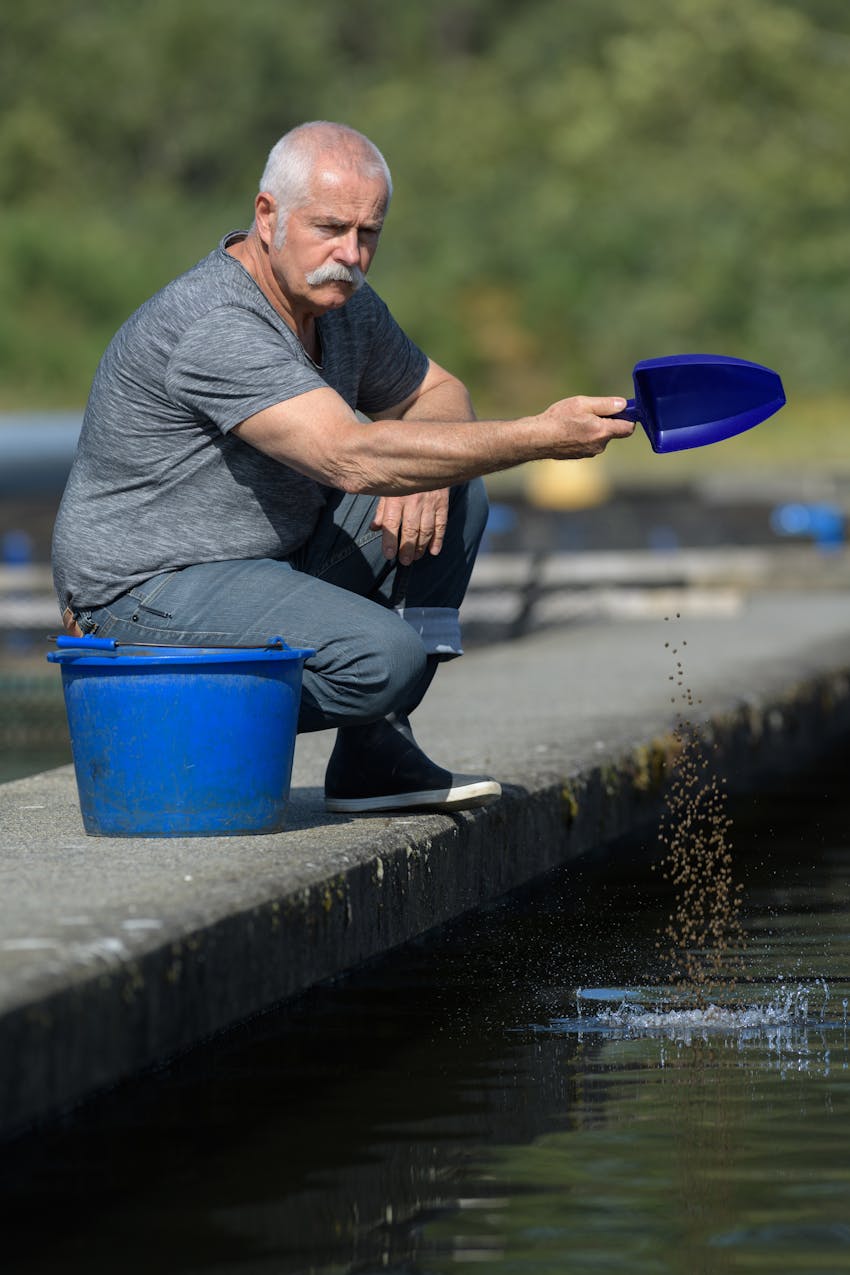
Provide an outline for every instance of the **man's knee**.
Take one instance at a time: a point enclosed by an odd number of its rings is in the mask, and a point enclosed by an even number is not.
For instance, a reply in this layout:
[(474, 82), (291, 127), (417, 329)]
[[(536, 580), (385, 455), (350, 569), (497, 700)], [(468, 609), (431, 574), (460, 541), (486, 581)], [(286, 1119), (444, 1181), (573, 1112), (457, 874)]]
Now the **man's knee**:
[(376, 608), (374, 623), (368, 634), (349, 633), (344, 643), (333, 643), (320, 649), (316, 658), (308, 662), (304, 675), (301, 729), (313, 730), (333, 725), (377, 720), (403, 706), (421, 681), (426, 669), (426, 653), (422, 641), (413, 628), (393, 613)]
[(400, 705), (406, 702), (411, 691), (421, 680), (426, 668), (426, 651), (421, 639), (413, 628), (399, 617), (392, 617), (400, 622), (393, 624), (385, 634), (379, 648), (371, 650), (369, 660), (373, 674), (371, 682), (374, 716), (381, 716), (398, 709)]

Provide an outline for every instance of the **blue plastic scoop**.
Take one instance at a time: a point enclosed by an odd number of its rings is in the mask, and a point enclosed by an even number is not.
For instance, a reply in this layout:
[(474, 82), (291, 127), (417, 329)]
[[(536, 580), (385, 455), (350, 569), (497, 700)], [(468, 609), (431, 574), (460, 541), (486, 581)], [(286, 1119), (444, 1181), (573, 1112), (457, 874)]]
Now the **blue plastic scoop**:
[(722, 355), (691, 354), (669, 356), (641, 361), (633, 369), (635, 396), (620, 415), (642, 425), (655, 452), (666, 453), (705, 445), (726, 439), (753, 427), (779, 410), (787, 400), (778, 373), (758, 364)]

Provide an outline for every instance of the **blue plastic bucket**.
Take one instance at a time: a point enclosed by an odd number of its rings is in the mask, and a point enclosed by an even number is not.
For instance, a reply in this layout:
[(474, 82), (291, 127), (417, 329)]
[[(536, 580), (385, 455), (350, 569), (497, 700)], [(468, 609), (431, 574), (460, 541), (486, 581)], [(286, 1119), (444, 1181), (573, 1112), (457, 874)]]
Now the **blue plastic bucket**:
[(47, 659), (60, 665), (80, 804), (86, 832), (92, 835), (150, 837), (230, 835), (274, 832), (283, 827), (289, 794), (304, 662), (314, 651), (288, 648), (281, 638), (273, 638), (265, 648), (212, 648), (124, 645), (110, 639), (61, 637)]

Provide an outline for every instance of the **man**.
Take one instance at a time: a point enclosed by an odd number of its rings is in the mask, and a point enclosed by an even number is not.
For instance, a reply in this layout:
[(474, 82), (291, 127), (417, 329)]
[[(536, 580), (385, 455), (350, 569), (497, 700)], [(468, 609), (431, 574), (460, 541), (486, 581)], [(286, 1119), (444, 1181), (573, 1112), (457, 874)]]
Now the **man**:
[(501, 788), (489, 777), (455, 775), (432, 762), (414, 741), (408, 718), (426, 691), (439, 661), (461, 654), (458, 615), (488, 513), (481, 475), (537, 458), (573, 459), (601, 453), (610, 439), (630, 435), (634, 426), (615, 416), (626, 404), (622, 398), (572, 398), (517, 421), (477, 421), (465, 385), (418, 350), (364, 280), (377, 247), (392, 191), (388, 167), (371, 141), (345, 126), (319, 121), (292, 129), (272, 150), (259, 188), (251, 231), (230, 233), (214, 252), (143, 305), (118, 331), (98, 366), (54, 536), (54, 576), (66, 629), (140, 644), (261, 645), (280, 632), (292, 646), (316, 648), (305, 668), (299, 731), (339, 728), (325, 780), (326, 806), (336, 812), (463, 808), (494, 800)]

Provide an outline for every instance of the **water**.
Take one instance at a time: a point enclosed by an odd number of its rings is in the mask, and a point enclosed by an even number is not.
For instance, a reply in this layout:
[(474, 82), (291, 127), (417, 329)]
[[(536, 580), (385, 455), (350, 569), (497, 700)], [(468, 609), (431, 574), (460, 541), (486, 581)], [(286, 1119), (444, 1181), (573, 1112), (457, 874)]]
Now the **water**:
[(448, 1272), (470, 1263), (492, 1272), (817, 1273), (850, 1271), (850, 1080), (847, 1009), (850, 987), (850, 803), (844, 784), (849, 755), (825, 771), (745, 802), (730, 802), (737, 874), (743, 882), (744, 964), (735, 992), (706, 1010), (673, 1009), (656, 941), (671, 911), (670, 885), (648, 869), (642, 846), (620, 846), (613, 862), (554, 877), (521, 897), (259, 1020), (155, 1075), (105, 1097), (75, 1118), (6, 1148), (0, 1159), (4, 1268), (16, 1272), (203, 1272), (247, 1275)]

